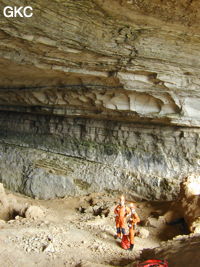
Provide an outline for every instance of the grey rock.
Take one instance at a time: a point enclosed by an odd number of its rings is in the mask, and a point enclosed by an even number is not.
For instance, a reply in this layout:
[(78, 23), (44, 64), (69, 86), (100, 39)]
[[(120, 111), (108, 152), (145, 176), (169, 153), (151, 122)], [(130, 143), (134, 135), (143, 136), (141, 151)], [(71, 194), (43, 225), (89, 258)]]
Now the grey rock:
[[(76, 1), (39, 0), (32, 3), (35, 19), (21, 20), (19, 24), (15, 19), (8, 26), (7, 19), (2, 16), (0, 22), (1, 35), (0, 54), (0, 180), (8, 189), (28, 195), (36, 199), (49, 199), (59, 197), (81, 195), (97, 192), (125, 193), (131, 197), (153, 200), (170, 200), (177, 197), (182, 179), (190, 172), (198, 173), (200, 164), (200, 112), (200, 77), (199, 72), (200, 62), (199, 15), (200, 5), (197, 1), (189, 4), (186, 12), (187, 1), (175, 1), (171, 4), (164, 1), (132, 1), (112, 0), (108, 1), (96, 0), (92, 1), (86, 0), (81, 1), (81, 5), (77, 5)], [(7, 5), (7, 0), (1, 0), (1, 7)], [(21, 0), (21, 4), (26, 4), (26, 0)]]

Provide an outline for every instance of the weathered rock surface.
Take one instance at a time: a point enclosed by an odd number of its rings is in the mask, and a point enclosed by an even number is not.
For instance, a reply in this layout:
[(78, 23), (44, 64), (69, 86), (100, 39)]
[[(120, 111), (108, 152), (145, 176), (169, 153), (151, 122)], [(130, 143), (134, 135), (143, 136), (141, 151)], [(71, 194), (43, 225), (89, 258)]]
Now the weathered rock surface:
[(26, 205), (22, 205), (16, 201), (16, 199), (11, 196), (13, 195), (7, 195), (4, 189), (3, 183), (2, 185), (0, 182), (0, 223), (2, 226), (2, 222), (1, 221), (6, 221), (16, 218), (14, 217), (20, 215), (24, 214), (24, 213), (27, 208), (27, 206)]
[[(151, 259), (160, 259), (164, 260), (165, 258), (169, 264), (169, 266), (180, 267), (178, 266), (191, 267), (197, 265), (197, 267), (200, 263), (199, 254), (198, 255), (200, 240), (199, 238), (200, 236), (196, 234), (197, 235), (183, 236), (178, 236), (172, 240), (171, 240), (167, 242), (162, 242), (160, 246), (154, 249), (144, 249), (137, 262), (141, 262), (145, 260)], [(132, 266), (137, 267), (137, 263), (133, 264), (127, 265), (127, 267), (131, 267)]]
[(58, 196), (83, 194), (89, 192), (107, 190), (128, 193), (133, 196), (150, 199), (170, 199), (177, 196), (181, 179), (186, 176), (188, 172), (199, 172), (199, 130), (167, 127), (157, 127), (150, 125), (145, 125), (99, 121), (84, 119), (73, 119), (51, 116), (10, 114), (4, 113), (0, 121), (1, 137), (0, 149), (1, 153), (0, 163), (1, 173), (1, 181), (10, 189), (41, 198), (49, 198)]
[[(199, 10), (200, 5), (197, 1), (181, 0), (152, 1), (120, 0), (85, 0), (79, 1), (39, 0), (31, 4), (35, 13), (32, 18), (0, 18), (0, 154), (0, 180), (9, 188), (35, 197), (48, 198), (59, 196), (81, 194), (94, 191), (107, 190), (128, 192), (133, 196), (150, 199), (170, 199), (178, 195), (180, 180), (189, 172), (199, 172), (200, 81), (199, 68), (200, 43)], [(23, 6), (27, 4), (26, 0), (9, 1), (9, 4)], [(0, 4), (1, 10), (7, 5), (7, 1), (2, 0)]]
[(45, 211), (41, 208), (37, 206), (31, 205), (33, 206), (29, 206), (26, 211), (25, 213), (25, 217), (27, 218), (36, 220), (37, 219), (43, 219), (45, 215)]
[(0, 218), (1, 222), (3, 220), (7, 220), (9, 217), (10, 213), (8, 200), (6, 196), (6, 194), (4, 190), (3, 184), (0, 183)]
[[(1, 109), (44, 112), (57, 114), (101, 118), (126, 119), (130, 121), (137, 121), (143, 118), (147, 121), (151, 120), (168, 124), (195, 126), (200, 126), (199, 110), (200, 98), (199, 90), (200, 84), (199, 68), (200, 40), (198, 20), (199, 14), (197, 1), (184, 0), (180, 1), (116, 1), (90, 0), (78, 1), (39, 1), (32, 3), (34, 17), (27, 19), (11, 18), (7, 20), (1, 15), (0, 24), (1, 41), (0, 45), (1, 85), (0, 99)], [(1, 1), (0, 8), (3, 10), (8, 1)], [(20, 0), (17, 5), (25, 5), (26, 1)]]
[(183, 216), (188, 226), (190, 231), (194, 233), (200, 233), (200, 182), (200, 177), (197, 175), (192, 174), (188, 177), (187, 177), (181, 185), (180, 204)]

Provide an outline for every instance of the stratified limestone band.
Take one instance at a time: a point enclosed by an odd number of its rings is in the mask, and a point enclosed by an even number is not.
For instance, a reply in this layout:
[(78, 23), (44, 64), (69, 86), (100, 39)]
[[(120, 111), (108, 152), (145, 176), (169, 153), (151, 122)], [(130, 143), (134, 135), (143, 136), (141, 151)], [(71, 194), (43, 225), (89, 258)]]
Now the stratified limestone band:
[(8, 188), (34, 197), (45, 198), (61, 197), (65, 195), (78, 195), (90, 192), (108, 191), (127, 192), (131, 195), (147, 199), (165, 199), (169, 200), (176, 197), (179, 190), (179, 185), (183, 177), (187, 176), (188, 172), (198, 172), (200, 160), (199, 151), (199, 145), (200, 129), (195, 129), (154, 125), (142, 125), (131, 123), (59, 117), (58, 116), (22, 114), (2, 112), (0, 118), (0, 141), (1, 145), (0, 172), (0, 179)]

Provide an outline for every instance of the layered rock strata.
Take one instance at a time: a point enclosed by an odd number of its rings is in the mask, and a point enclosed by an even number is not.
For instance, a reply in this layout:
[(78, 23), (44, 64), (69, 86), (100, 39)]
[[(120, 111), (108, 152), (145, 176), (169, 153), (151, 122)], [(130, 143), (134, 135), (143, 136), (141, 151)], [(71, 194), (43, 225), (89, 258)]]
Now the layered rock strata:
[(90, 192), (106, 190), (110, 191), (123, 192), (130, 195), (148, 199), (165, 199), (169, 200), (177, 196), (181, 179), (189, 172), (198, 172), (200, 162), (199, 147), (200, 129), (189, 129), (154, 125), (148, 125), (86, 119), (68, 118), (40, 115), (25, 115), (3, 112), (0, 121), (1, 155), (1, 179), (10, 189), (41, 198), (61, 197), (67, 194), (71, 195), (84, 194)]
[[(67, 1), (55, 0), (38, 0), (31, 3), (34, 14), (32, 18), (10, 18), (0, 17), (0, 121), (1, 166), (0, 180), (10, 188), (36, 197), (45, 198), (103, 190), (124, 191), (132, 195), (150, 199), (171, 199), (178, 194), (180, 180), (190, 172), (199, 172), (200, 80), (199, 70), (200, 36), (198, 2), (186, 0), (176, 1), (169, 0), (165, 1), (113, 0), (108, 1), (98, 0)], [(28, 1), (22, 0), (14, 1), (10, 0), (9, 5), (26, 6)], [(0, 4), (1, 11), (8, 4), (6, 0), (2, 0)]]
[[(37, 107), (40, 111), (65, 115), (85, 116), (106, 118), (111, 114), (114, 119), (122, 119), (126, 117), (131, 121), (138, 121), (142, 118), (146, 120), (178, 125), (199, 126), (200, 122), (198, 116), (200, 100), (199, 90), (200, 82), (199, 70), (200, 38), (197, 19), (192, 20), (188, 13), (196, 12), (194, 5), (185, 0), (182, 4), (171, 1), (164, 3), (146, 3), (149, 1), (88, 1), (42, 1), (32, 2), (34, 13), (33, 17), (28, 19), (20, 18), (0, 19), (0, 51), (1, 81), (0, 104), (2, 109), (20, 110), (30, 111)], [(16, 1), (10, 1), (10, 5), (25, 5), (26, 1), (20, 0)], [(155, 18), (145, 15), (148, 6), (150, 15), (154, 9)], [(159, 17), (165, 8), (168, 19)], [(1, 1), (0, 8), (3, 9), (7, 5), (7, 1)], [(187, 9), (185, 19), (181, 19), (180, 13)], [(192, 28), (188, 28), (187, 24), (192, 24)], [(174, 17), (169, 15), (175, 12)]]

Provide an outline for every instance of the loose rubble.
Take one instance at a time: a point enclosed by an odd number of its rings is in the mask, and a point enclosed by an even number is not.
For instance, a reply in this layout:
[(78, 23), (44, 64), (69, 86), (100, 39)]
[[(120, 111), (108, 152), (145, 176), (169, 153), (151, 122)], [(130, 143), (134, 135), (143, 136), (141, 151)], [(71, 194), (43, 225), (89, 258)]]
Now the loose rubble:
[[(166, 225), (165, 217), (163, 216), (171, 205), (170, 203), (162, 204), (163, 210), (155, 204), (144, 202), (138, 203), (137, 207), (137, 211), (141, 218), (142, 222), (138, 227), (136, 233), (134, 250), (131, 252), (124, 250), (120, 247), (120, 241), (114, 240), (115, 230), (116, 232), (113, 211), (116, 204), (116, 199), (111, 196), (103, 194), (92, 194), (77, 198), (67, 198), (58, 200), (44, 201), (36, 200), (18, 195), (7, 194), (1, 185), (0, 187), (1, 193), (7, 200), (7, 207), (9, 211), (15, 208), (15, 213), (7, 220), (0, 218), (0, 229), (1, 233), (0, 246), (5, 248), (5, 254), (2, 250), (2, 256), (0, 260), (1, 265), (7, 258), (6, 250), (11, 256), (9, 260), (23, 267), (27, 266), (28, 262), (37, 262), (31, 266), (73, 266), (124, 266), (132, 262), (139, 257), (143, 249), (152, 249), (159, 246), (160, 242), (166, 240), (171, 239), (177, 236), (177, 240), (182, 238), (181, 231), (175, 226)], [(167, 235), (171, 232), (170, 236)]]

